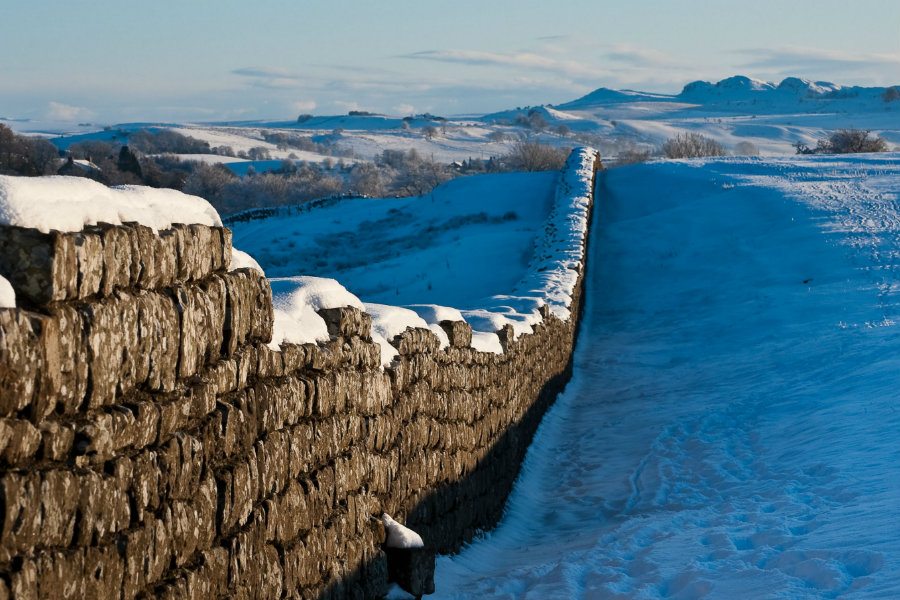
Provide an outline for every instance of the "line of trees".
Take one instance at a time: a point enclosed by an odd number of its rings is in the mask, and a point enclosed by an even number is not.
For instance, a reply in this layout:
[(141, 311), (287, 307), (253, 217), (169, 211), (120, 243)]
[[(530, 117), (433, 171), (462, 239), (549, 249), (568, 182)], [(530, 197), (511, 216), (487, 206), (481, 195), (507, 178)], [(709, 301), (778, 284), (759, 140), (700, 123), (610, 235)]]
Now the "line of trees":
[(13, 175), (36, 176), (56, 173), (59, 166), (59, 155), (55, 146), (44, 139), (18, 135), (5, 125), (0, 124), (0, 174)]

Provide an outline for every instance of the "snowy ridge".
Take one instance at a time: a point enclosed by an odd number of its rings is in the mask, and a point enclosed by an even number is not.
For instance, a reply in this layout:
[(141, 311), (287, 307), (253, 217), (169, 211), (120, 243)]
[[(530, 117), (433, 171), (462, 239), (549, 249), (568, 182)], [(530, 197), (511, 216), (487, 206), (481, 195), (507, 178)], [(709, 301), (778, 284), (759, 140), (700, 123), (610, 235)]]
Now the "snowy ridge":
[(87, 225), (102, 223), (117, 225), (128, 222), (139, 222), (157, 231), (169, 228), (176, 223), (221, 226), (221, 221), (217, 212), (205, 199), (168, 189), (159, 189), (140, 186), (120, 186), (111, 188), (86, 178), (58, 176), (29, 178), (0, 175), (0, 224), (32, 228), (47, 233), (51, 230), (66, 232), (80, 231)]
[[(572, 152), (558, 182), (551, 211), (537, 242), (530, 265), (511, 295), (495, 295), (482, 300), (479, 307), (465, 310), (431, 304), (412, 304), (405, 307), (363, 301), (334, 279), (308, 276), (271, 278), (275, 311), (275, 329), (270, 346), (275, 350), (283, 343), (316, 343), (328, 340), (327, 326), (317, 311), (328, 308), (351, 306), (367, 312), (372, 318), (372, 338), (381, 345), (382, 366), (388, 367), (399, 354), (390, 342), (409, 328), (429, 328), (440, 340), (443, 348), (450, 343), (439, 323), (443, 320), (464, 320), (473, 328), (472, 347), (483, 352), (503, 353), (498, 332), (507, 325), (513, 326), (514, 336), (533, 332), (533, 325), (542, 321), (541, 306), (548, 306), (551, 314), (562, 320), (570, 319), (569, 308), (582, 264), (592, 192), (596, 150), (581, 147)], [(252, 266), (243, 255), (239, 250), (236, 259), (247, 266)]]

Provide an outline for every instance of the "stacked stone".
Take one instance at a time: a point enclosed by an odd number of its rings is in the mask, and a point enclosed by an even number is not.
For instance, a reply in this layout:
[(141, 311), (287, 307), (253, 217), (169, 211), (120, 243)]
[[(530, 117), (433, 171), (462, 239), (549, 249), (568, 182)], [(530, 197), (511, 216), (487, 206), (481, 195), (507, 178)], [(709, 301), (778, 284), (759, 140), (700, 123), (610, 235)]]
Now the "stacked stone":
[(231, 250), (229, 230), (198, 225), (176, 226), (157, 235), (145, 226), (95, 226), (76, 233), (44, 233), (16, 227), (0, 227), (0, 273), (14, 284), (20, 309), (0, 309), (0, 518), (0, 598), (135, 597), (178, 566), (197, 559), (196, 548), (208, 549), (216, 535), (217, 487), (208, 466), (195, 459), (201, 450), (187, 432), (221, 419), (218, 401), (222, 386), (209, 373), (250, 372), (244, 351), (270, 339), (272, 323), (271, 294), (267, 280), (252, 270), (228, 272)]
[(378, 598), (388, 583), (380, 515), (386, 511), (421, 533), (430, 549), (449, 551), (496, 522), (539, 419), (569, 375), (581, 290), (578, 283), (570, 321), (559, 321), (547, 311), (533, 333), (514, 339), (510, 327), (499, 332), (505, 352), (499, 355), (471, 349), (471, 329), (463, 322), (442, 323), (452, 345), (443, 350), (432, 331), (412, 328), (393, 340), (400, 358), (382, 371), (379, 346), (371, 340), (371, 317), (351, 307), (321, 311), (332, 338), (324, 344), (268, 346), (273, 324), (271, 291), (266, 280), (254, 270), (228, 271), (231, 249), (228, 229), (183, 225), (157, 234), (137, 224), (62, 234), (0, 227), (0, 273), (15, 285), (20, 308), (0, 311), (0, 598)]

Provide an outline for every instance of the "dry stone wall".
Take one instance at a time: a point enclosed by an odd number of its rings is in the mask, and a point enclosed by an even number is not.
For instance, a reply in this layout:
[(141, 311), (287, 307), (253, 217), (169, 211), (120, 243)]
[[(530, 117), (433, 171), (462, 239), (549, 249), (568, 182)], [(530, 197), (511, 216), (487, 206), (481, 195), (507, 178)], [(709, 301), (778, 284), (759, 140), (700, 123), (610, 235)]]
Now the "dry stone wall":
[(470, 348), (471, 331), (466, 323), (443, 323), (452, 345), (444, 350), (430, 330), (409, 330), (394, 340), (400, 355), (391, 368), (380, 369), (380, 347), (370, 340), (370, 316), (349, 307), (322, 311), (332, 337), (326, 344), (268, 347), (273, 321), (269, 282), (254, 270), (227, 271), (231, 249), (228, 229), (202, 226), (177, 226), (158, 234), (138, 225), (92, 227), (82, 232), (42, 234), (18, 228), (0, 228), (0, 272), (16, 286), (20, 309), (0, 309), (0, 598), (374, 598), (384, 593), (387, 575), (380, 515), (385, 511), (420, 532), (430, 548), (449, 552), (497, 519), (539, 418), (568, 377), (581, 293), (580, 279), (573, 303), (573, 318), (562, 322), (547, 311), (534, 333), (513, 339), (511, 327), (500, 332), (504, 354), (482, 353)]

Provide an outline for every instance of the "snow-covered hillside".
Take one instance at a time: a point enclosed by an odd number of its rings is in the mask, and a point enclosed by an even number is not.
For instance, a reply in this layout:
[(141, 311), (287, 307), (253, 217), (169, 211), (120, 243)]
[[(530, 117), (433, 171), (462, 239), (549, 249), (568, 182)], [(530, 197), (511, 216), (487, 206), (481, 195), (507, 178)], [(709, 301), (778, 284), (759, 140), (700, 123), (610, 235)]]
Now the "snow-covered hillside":
[(657, 163), (610, 170), (599, 183), (589, 262), (585, 314), (576, 353), (574, 379), (543, 421), (499, 528), (456, 556), (439, 559), (435, 598), (773, 598), (900, 597), (900, 538), (895, 534), (900, 517), (900, 414), (895, 397), (900, 381), (900, 288), (896, 281), (900, 248), (900, 155), (889, 154), (805, 159), (735, 159)]
[(470, 309), (487, 296), (511, 292), (531, 258), (534, 242), (551, 210), (557, 172), (485, 175), (452, 180), (423, 197), (374, 199), (350, 198), (310, 211), (233, 224), (234, 245), (255, 257), (270, 278), (302, 274), (336, 278), (353, 293), (367, 301), (393, 304), (434, 303)]
[(283, 342), (303, 343), (328, 340), (324, 321), (316, 314), (319, 309), (352, 305), (369, 313), (373, 319), (373, 339), (382, 346), (382, 364), (388, 366), (398, 351), (388, 342), (411, 326), (432, 329), (445, 346), (450, 342), (440, 326), (441, 320), (467, 321), (472, 328), (472, 348), (501, 354), (503, 350), (497, 331), (511, 325), (515, 336), (533, 331), (532, 326), (542, 321), (544, 308), (560, 319), (567, 320), (583, 256), (596, 152), (588, 147), (572, 151), (562, 172), (483, 175), (453, 180), (424, 197), (381, 199), (351, 198), (280, 210), (264, 218), (231, 220), (238, 266), (260, 268), (271, 278), (275, 311), (275, 331), (271, 344), (274, 348)]
[(278, 132), (326, 140), (338, 152), (353, 152), (358, 160), (370, 160), (387, 150), (415, 150), (421, 155), (444, 163), (502, 155), (509, 151), (509, 140), (523, 134), (553, 145), (599, 144), (607, 159), (633, 144), (651, 149), (680, 132), (693, 131), (713, 138), (732, 150), (740, 141), (754, 143), (764, 155), (793, 154), (797, 141), (814, 146), (816, 140), (839, 128), (869, 129), (883, 136), (892, 146), (900, 145), (900, 100), (885, 101), (885, 88), (864, 88), (790, 77), (777, 84), (737, 75), (715, 83), (700, 81), (687, 84), (679, 94), (666, 94), (601, 88), (567, 103), (511, 109), (477, 117), (449, 117), (358, 114), (310, 116), (297, 120), (173, 124), (153, 123), (118, 125), (105, 131), (86, 132), (73, 124), (42, 124), (34, 122), (6, 122), (15, 129), (27, 132), (81, 132), (53, 140), (60, 148), (89, 139), (108, 139), (142, 127), (165, 128), (208, 142), (211, 147), (227, 146), (238, 152), (264, 148), (273, 161), (230, 161), (227, 166), (242, 176), (251, 164), (257, 172), (274, 168), (285, 158), (318, 163), (336, 156), (282, 147), (265, 140), (265, 134)]
[[(599, 89), (579, 99), (554, 107), (566, 114), (565, 123), (570, 125), (575, 118), (586, 129), (592, 123), (599, 131), (617, 138), (654, 146), (681, 131), (693, 131), (714, 138), (730, 149), (743, 140), (753, 143), (765, 154), (793, 154), (793, 144), (799, 141), (811, 144), (831, 131), (841, 128), (871, 129), (893, 144), (900, 144), (900, 100), (885, 102), (885, 88), (845, 87), (828, 82), (813, 82), (794, 77), (784, 79), (779, 85), (738, 75), (714, 83), (699, 81), (688, 84), (679, 94), (669, 95)], [(548, 122), (555, 125), (558, 120), (550, 118)]]

